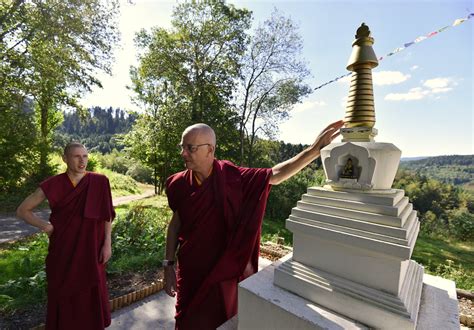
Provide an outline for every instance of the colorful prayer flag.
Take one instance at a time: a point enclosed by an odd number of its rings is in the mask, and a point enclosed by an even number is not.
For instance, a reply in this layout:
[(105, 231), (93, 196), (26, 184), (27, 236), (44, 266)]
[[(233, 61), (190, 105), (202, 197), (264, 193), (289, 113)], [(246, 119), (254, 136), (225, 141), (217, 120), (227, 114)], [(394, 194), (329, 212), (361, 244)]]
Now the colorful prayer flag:
[[(391, 56), (395, 54), (416, 43), (418, 43), (439, 33), (444, 31), (450, 27), (452, 27), (448, 25), (441, 28), (428, 34), (427, 36), (420, 36), (418, 37), (413, 41), (405, 43), (403, 47), (399, 47), (394, 50), (391, 52), (385, 55), (385, 57)], [(474, 17), (474, 13), (470, 13), (466, 18), (462, 18), (456, 19), (452, 25), (452, 26), (456, 26), (460, 24), (473, 17)], [(319, 89), (327, 85), (352, 74), (353, 73), (348, 73), (344, 75), (343, 75), (321, 85), (313, 89), (315, 90)], [(384, 58), (384, 56), (380, 56), (377, 61), (382, 61)]]
[(438, 30), (439, 33), (444, 31), (445, 30), (451, 26), (446, 26)]
[(428, 37), (425, 36), (420, 36), (413, 41), (416, 43), (418, 43), (422, 41)]

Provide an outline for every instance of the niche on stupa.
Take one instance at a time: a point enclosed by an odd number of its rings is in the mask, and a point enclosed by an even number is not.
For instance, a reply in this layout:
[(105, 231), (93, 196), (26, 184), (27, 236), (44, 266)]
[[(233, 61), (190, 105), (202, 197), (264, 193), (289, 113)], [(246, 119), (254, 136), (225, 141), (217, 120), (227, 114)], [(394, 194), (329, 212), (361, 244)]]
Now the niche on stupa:
[(372, 181), (375, 169), (376, 160), (370, 156), (367, 149), (356, 144), (348, 142), (332, 148), (329, 157), (325, 158), (323, 164), (327, 177), (327, 183), (336, 188), (343, 188), (368, 190), (373, 188), (373, 184)]
[(339, 161), (338, 170), (338, 174), (339, 180), (344, 179), (348, 180), (352, 180), (353, 182), (357, 182), (360, 172), (361, 168), (358, 165), (359, 161), (358, 160), (354, 155), (348, 154), (347, 155), (340, 157)]

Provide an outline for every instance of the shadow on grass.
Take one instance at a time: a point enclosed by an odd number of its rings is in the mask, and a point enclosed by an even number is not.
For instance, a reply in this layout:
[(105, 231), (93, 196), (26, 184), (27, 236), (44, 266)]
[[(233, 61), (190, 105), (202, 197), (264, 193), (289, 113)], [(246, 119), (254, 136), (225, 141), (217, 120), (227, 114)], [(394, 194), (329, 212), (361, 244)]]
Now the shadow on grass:
[(417, 261), (425, 265), (436, 264), (444, 264), (447, 260), (451, 260), (456, 264), (460, 264), (465, 269), (470, 272), (474, 271), (474, 246), (466, 242), (450, 241), (439, 238), (434, 238), (423, 235), (419, 235), (413, 254), (412, 258)]

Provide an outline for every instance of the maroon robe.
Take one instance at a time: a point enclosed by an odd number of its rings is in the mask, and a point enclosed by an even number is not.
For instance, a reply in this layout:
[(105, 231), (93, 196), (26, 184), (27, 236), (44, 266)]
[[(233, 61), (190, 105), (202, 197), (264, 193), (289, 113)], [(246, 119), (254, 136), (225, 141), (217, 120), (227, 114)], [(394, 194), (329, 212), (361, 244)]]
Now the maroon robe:
[(46, 271), (48, 287), (48, 301), (46, 323), (46, 329), (103, 329), (110, 325), (111, 321), (105, 270), (105, 265), (99, 262), (100, 253), (105, 237), (105, 221), (112, 221), (115, 216), (108, 179), (104, 175), (88, 172), (75, 188), (66, 173), (52, 177), (42, 182), (40, 186), (47, 198), (51, 209), (50, 221), (55, 229), (50, 238), (48, 253), (46, 260)]
[(188, 170), (176, 174), (168, 178), (166, 185), (170, 209), (179, 214), (181, 226), (178, 235), (179, 248), (178, 252), (176, 322), (176, 329), (214, 329), (237, 313), (237, 283), (247, 277), (258, 271), (258, 261), (261, 225), (270, 188), (269, 181), (272, 169), (256, 169), (237, 167), (228, 161), (214, 161), (212, 174), (199, 186), (194, 182), (192, 171)]

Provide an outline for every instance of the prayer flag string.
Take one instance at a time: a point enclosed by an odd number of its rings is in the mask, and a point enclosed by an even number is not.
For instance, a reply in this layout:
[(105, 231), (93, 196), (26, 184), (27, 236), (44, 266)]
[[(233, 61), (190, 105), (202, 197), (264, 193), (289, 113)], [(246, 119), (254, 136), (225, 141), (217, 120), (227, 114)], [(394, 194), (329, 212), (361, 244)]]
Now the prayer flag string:
[[(474, 13), (470, 13), (466, 18), (460, 18), (455, 20), (452, 25), (445, 26), (435, 31), (431, 32), (426, 35), (419, 36), (414, 40), (410, 42), (405, 43), (402, 47), (398, 47), (384, 56), (379, 57), (377, 61), (381, 61), (385, 58), (393, 55), (400, 52), (405, 49), (415, 44), (419, 43), (440, 33), (451, 27), (457, 26), (466, 21), (474, 17)], [(345, 74), (331, 80), (313, 89), (315, 90), (319, 89), (327, 85), (339, 80), (352, 74), (351, 72)]]

